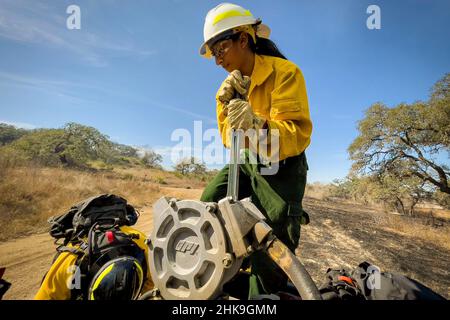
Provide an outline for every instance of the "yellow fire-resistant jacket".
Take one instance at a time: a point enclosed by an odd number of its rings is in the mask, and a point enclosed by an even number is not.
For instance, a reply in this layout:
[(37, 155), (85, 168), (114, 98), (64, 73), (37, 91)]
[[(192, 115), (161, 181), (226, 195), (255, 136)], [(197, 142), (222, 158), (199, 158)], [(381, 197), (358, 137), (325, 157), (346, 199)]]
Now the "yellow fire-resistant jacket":
[[(62, 252), (50, 268), (43, 281), (39, 290), (33, 299), (38, 300), (70, 300), (71, 294), (68, 284), (70, 284), (74, 273), (73, 266), (77, 259), (77, 255), (69, 252)], [(145, 253), (146, 261), (148, 261), (148, 247), (145, 242), (146, 236), (141, 232), (128, 226), (123, 226), (119, 229), (126, 234), (139, 234), (139, 239), (132, 239)], [(147, 267), (147, 272), (146, 279), (143, 286), (142, 293), (151, 290), (154, 286), (151, 277), (149, 267)]]
[[(304, 151), (310, 143), (312, 128), (304, 78), (299, 68), (293, 62), (279, 58), (261, 55), (255, 55), (255, 60), (248, 97), (254, 113), (258, 116), (266, 120), (269, 128), (269, 134), (275, 129), (279, 129), (279, 161), (298, 155)], [(224, 106), (218, 99), (219, 90), (216, 96), (218, 126), (225, 146), (230, 147), (229, 135), (227, 134), (228, 126), (228, 119), (224, 113)]]

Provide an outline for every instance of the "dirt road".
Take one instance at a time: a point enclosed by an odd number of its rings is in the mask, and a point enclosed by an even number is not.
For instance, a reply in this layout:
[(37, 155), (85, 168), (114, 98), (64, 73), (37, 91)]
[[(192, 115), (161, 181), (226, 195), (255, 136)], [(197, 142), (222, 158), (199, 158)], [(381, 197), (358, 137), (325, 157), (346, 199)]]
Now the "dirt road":
[[(402, 273), (423, 283), (445, 297), (450, 298), (450, 274), (448, 268), (448, 261), (450, 261), (450, 252), (435, 244), (418, 240), (409, 235), (400, 235), (384, 227), (379, 222), (380, 214), (362, 206), (339, 205), (311, 199), (305, 199), (304, 205), (311, 218), (311, 224), (302, 228), (301, 243), (296, 253), (304, 263), (316, 282), (321, 283), (327, 268), (346, 268), (350, 270), (355, 267), (361, 262), (366, 261), (372, 262), (383, 270)], [(50, 265), (55, 249), (52, 239), (48, 234), (38, 234), (0, 244), (0, 266), (7, 267), (4, 278), (13, 284), (10, 290), (5, 294), (4, 299), (32, 299), (38, 288), (42, 277)], [(200, 189), (163, 188), (164, 194), (181, 199), (198, 199), (201, 193)], [(152, 228), (152, 207), (140, 208), (141, 216), (135, 227), (149, 235)]]

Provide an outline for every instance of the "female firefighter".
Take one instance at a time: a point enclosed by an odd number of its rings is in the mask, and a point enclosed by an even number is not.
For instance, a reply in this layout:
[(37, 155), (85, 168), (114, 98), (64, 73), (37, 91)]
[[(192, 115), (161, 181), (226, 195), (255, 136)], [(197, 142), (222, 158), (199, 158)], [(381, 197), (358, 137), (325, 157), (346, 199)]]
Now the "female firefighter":
[[(223, 67), (229, 74), (220, 87), (216, 96), (216, 106), (218, 125), (224, 145), (230, 147), (230, 129), (252, 130), (257, 133), (258, 141), (265, 141), (266, 148), (246, 143), (246, 163), (240, 164), (239, 199), (250, 196), (254, 204), (263, 212), (275, 235), (294, 252), (298, 245), (300, 234), (300, 225), (309, 223), (309, 217), (302, 207), (302, 199), (304, 194), (308, 167), (304, 151), (310, 143), (312, 128), (304, 79), (300, 69), (283, 55), (269, 38), (270, 29), (247, 10), (238, 5), (223, 3), (210, 10), (205, 18), (204, 31), (204, 42), (200, 49), (200, 54), (208, 59), (214, 57), (217, 65)], [(248, 298), (262, 294), (275, 293), (286, 285), (287, 277), (264, 253), (260, 252), (252, 255), (250, 259), (251, 271)], [(217, 202), (226, 196), (229, 167), (227, 164), (207, 186), (202, 194), (201, 201)], [(256, 163), (250, 161), (248, 148), (257, 153)], [(260, 174), (269, 166), (278, 170), (267, 170), (268, 174)], [(268, 149), (265, 153), (257, 151)]]

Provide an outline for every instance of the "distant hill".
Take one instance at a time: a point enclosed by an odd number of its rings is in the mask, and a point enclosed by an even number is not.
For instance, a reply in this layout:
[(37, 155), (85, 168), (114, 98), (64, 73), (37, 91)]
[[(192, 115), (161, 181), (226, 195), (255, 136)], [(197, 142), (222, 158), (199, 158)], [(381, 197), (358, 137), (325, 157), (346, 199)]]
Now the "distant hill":
[(136, 148), (129, 146), (112, 142), (107, 135), (103, 134), (93, 127), (86, 126), (72, 122), (65, 125), (61, 128), (55, 129), (36, 129), (28, 130), (16, 128), (10, 125), (0, 123), (0, 152), (5, 155), (6, 154), (18, 161), (29, 161), (46, 166), (60, 166), (78, 168), (82, 168), (105, 169), (112, 165), (130, 165), (134, 166), (139, 165), (150, 167), (160, 168), (160, 164), (162, 157), (150, 150), (146, 151), (142, 154)]

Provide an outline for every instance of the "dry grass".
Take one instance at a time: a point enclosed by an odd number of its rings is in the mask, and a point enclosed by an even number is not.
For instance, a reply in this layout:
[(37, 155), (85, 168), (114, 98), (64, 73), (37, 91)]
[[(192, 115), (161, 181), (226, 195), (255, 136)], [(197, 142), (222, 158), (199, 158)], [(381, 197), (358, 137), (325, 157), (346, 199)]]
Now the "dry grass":
[(46, 221), (48, 217), (62, 213), (69, 209), (72, 205), (90, 196), (103, 193), (113, 193), (124, 197), (136, 208), (149, 205), (161, 195), (160, 187), (156, 184), (131, 175), (126, 177), (110, 172), (85, 172), (74, 170), (58, 168), (43, 168), (27, 166), (26, 167), (6, 168), (2, 170), (2, 178), (0, 182), (0, 241), (37, 231), (42, 231), (46, 229), (47, 225)]
[(64, 213), (74, 204), (88, 197), (103, 193), (112, 193), (123, 197), (136, 208), (150, 205), (162, 195), (161, 186), (192, 189), (202, 189), (208, 181), (203, 181), (199, 178), (182, 176), (177, 173), (140, 167), (120, 168), (88, 172), (71, 169), (39, 167), (29, 163), (22, 162), (18, 164), (11, 161), (11, 157), (0, 157), (0, 241), (2, 241), (35, 232), (45, 231), (48, 226), (46, 221), (50, 216)]
[(192, 188), (196, 189), (205, 187), (208, 181), (202, 181), (201, 179), (190, 176), (183, 176), (178, 173), (168, 171), (164, 171), (156, 169), (144, 169), (136, 167), (132, 168), (114, 168), (114, 172), (117, 173), (123, 177), (135, 177), (143, 180), (144, 181), (151, 182), (162, 185), (176, 186), (180, 188)]
[(415, 214), (419, 216), (431, 218), (438, 218), (448, 220), (450, 220), (450, 210), (444, 209), (442, 207), (435, 205), (431, 204), (433, 205), (425, 206), (420, 206), (418, 205), (414, 210)]
[(383, 228), (390, 231), (397, 233), (401, 235), (433, 243), (440, 246), (450, 250), (450, 226), (447, 224), (442, 226), (436, 227), (431, 225), (427, 225), (422, 222), (424, 221), (415, 221), (412, 218), (408, 217), (386, 214), (383, 220)]
[(328, 184), (324, 184), (317, 182), (315, 182), (311, 184), (308, 183), (305, 190), (305, 197), (307, 197), (319, 200), (324, 200), (328, 198), (330, 194), (330, 185)]
[(0, 241), (39, 231), (44, 231), (49, 225), (45, 222), (50, 216), (64, 213), (74, 204), (88, 197), (103, 193), (113, 193), (123, 197), (130, 203), (138, 209), (143, 206), (151, 205), (162, 194), (160, 186), (164, 186), (191, 189), (202, 189), (208, 181), (207, 175), (201, 177), (193, 176), (186, 177), (176, 173), (161, 170), (145, 168), (141, 166), (132, 166), (124, 168), (103, 165), (99, 162), (91, 164), (98, 170), (88, 171), (82, 171), (73, 169), (40, 167), (25, 159), (13, 150), (3, 148), (0, 153)]

